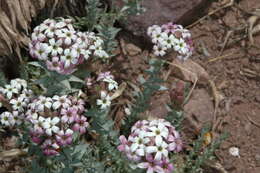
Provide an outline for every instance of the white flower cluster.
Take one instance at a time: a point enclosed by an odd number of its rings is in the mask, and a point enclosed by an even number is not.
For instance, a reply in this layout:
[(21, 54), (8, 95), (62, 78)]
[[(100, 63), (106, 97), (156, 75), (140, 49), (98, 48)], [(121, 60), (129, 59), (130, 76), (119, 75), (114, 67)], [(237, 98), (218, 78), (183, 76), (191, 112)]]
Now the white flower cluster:
[(181, 25), (171, 24), (173, 23), (169, 23), (161, 26), (155, 25), (149, 27), (147, 32), (148, 36), (152, 39), (152, 43), (156, 44), (153, 46), (154, 54), (157, 56), (163, 56), (166, 54), (167, 50), (171, 50), (172, 49), (178, 53), (178, 58), (184, 60), (188, 59), (192, 54), (193, 50), (193, 46), (191, 38), (191, 34), (188, 29), (184, 29)]
[(84, 60), (88, 60), (91, 55), (102, 58), (109, 58), (108, 54), (102, 48), (103, 44), (103, 40), (92, 32), (88, 32), (86, 33), (75, 31), (71, 19), (65, 19), (61, 18), (58, 22), (52, 19), (48, 19), (34, 29), (31, 37), (32, 41), (29, 45), (30, 51), (31, 56), (40, 60), (45, 61), (48, 69), (63, 74), (69, 74), (75, 71), (78, 64), (83, 64)]
[[(97, 81), (105, 82), (107, 84), (107, 88), (109, 92), (110, 91), (118, 89), (118, 83), (114, 80), (114, 76), (108, 71), (109, 72), (100, 73), (97, 79)], [(97, 105), (99, 105), (101, 109), (105, 110), (106, 109), (110, 107), (111, 103), (112, 100), (110, 95), (105, 91), (101, 91), (100, 96), (101, 94), (101, 98), (99, 99), (97, 99)]]
[(12, 126), (21, 124), (24, 117), (24, 114), (26, 110), (27, 105), (30, 101), (33, 95), (31, 90), (27, 88), (27, 83), (25, 80), (17, 78), (10, 81), (10, 84), (6, 85), (2, 88), (1, 86), (0, 90), (1, 96), (0, 105), (1, 107), (5, 107), (8, 111), (3, 112), (0, 116), (1, 124), (5, 126)]
[(28, 106), (28, 110), (26, 113), (26, 118), (31, 126), (31, 137), (33, 142), (41, 146), (44, 154), (49, 156), (59, 154), (59, 151), (62, 147), (70, 145), (72, 142), (72, 137), (74, 132), (79, 132), (80, 134), (84, 134), (89, 124), (86, 117), (83, 115), (84, 109), (84, 101), (75, 97), (71, 96), (57, 96), (49, 97), (41, 96), (31, 102)]
[(108, 84), (108, 90), (111, 91), (115, 89), (118, 89), (118, 83), (114, 80), (114, 76), (108, 71), (109, 72), (100, 73), (97, 79), (97, 81), (102, 81)]
[(86, 81), (86, 85), (89, 87), (94, 84), (96, 84), (100, 86), (103, 86), (102, 83), (105, 84), (100, 93), (100, 99), (98, 99), (97, 98), (96, 103), (99, 107), (100, 105), (100, 109), (104, 110), (109, 108), (112, 100), (110, 95), (112, 92), (113, 91), (118, 89), (118, 83), (114, 80), (114, 76), (108, 71), (107, 72), (101, 73), (100, 73), (95, 81), (91, 81), (93, 80), (91, 78), (87, 78)]
[(169, 161), (169, 152), (178, 152), (182, 150), (182, 141), (179, 134), (171, 124), (163, 119), (157, 119), (149, 121), (145, 120), (141, 120), (135, 123), (135, 124), (131, 129), (131, 133), (127, 140), (125, 136), (120, 136), (120, 140), (121, 144), (118, 148), (118, 150), (126, 154), (127, 158), (132, 161), (140, 168), (147, 169), (147, 173), (149, 172), (168, 173), (172, 172), (173, 166)]

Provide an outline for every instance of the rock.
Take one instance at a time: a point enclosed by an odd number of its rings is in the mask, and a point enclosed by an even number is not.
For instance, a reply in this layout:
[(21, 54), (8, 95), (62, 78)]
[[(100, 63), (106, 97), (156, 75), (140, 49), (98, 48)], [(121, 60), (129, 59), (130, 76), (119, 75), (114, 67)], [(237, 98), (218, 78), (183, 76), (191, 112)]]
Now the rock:
[(166, 107), (167, 104), (171, 103), (171, 100), (168, 92), (166, 91), (165, 91), (161, 94), (156, 95), (151, 98), (150, 109), (149, 111), (151, 115), (158, 118), (162, 118), (166, 117), (169, 111)]
[(185, 118), (184, 122), (186, 130), (188, 130), (194, 133), (194, 130), (198, 132), (200, 131), (204, 124), (205, 125), (207, 123), (211, 123), (211, 122), (213, 119), (214, 112), (214, 108), (213, 103), (209, 95), (205, 89), (195, 89), (193, 92), (193, 94), (189, 101), (184, 107), (184, 114)]
[[(184, 25), (191, 24), (198, 15), (207, 5), (207, 0), (142, 0), (142, 6), (147, 10), (139, 15), (135, 16), (130, 16), (126, 24), (123, 24), (126, 30), (130, 31), (136, 36), (141, 36), (147, 38), (146, 33), (147, 28), (152, 25), (156, 24), (160, 25), (168, 22), (172, 22)], [(117, 0), (117, 5), (122, 6), (124, 2), (121, 0)]]
[(175, 58), (173, 54), (169, 54), (169, 56), (171, 59), (175, 59), (172, 62), (173, 65), (174, 63), (172, 74), (173, 75), (179, 78), (184, 81), (191, 82), (195, 82), (197, 77), (197, 83), (200, 84), (208, 84), (210, 79), (210, 77), (209, 75), (204, 68), (195, 62), (190, 59), (187, 60), (183, 62), (180, 60), (176, 58)]

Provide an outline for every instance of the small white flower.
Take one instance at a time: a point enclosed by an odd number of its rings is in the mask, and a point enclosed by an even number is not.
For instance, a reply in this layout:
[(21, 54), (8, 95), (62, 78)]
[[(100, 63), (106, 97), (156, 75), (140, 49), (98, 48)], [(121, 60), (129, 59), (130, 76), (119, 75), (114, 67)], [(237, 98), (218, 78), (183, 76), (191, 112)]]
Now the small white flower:
[(230, 149), (229, 147), (229, 152), (232, 156), (236, 157), (240, 157), (239, 150), (239, 148), (235, 147), (231, 147)]
[(101, 46), (97, 47), (95, 47), (94, 54), (94, 56), (101, 57), (99, 58), (104, 58), (104, 59), (109, 57), (107, 53), (105, 52)]
[(44, 107), (48, 108), (49, 110), (52, 106), (52, 99), (44, 96), (40, 96), (38, 102), (37, 100), (36, 106), (39, 111), (44, 111)]
[(111, 98), (105, 91), (101, 91), (101, 99), (97, 99), (97, 105), (101, 106), (101, 109), (107, 109), (111, 104)]
[(165, 38), (166, 39), (162, 41), (161, 44), (162, 46), (167, 48), (168, 49), (173, 48), (176, 42), (176, 38), (177, 39), (174, 35), (171, 34), (170, 36)]
[(61, 56), (61, 60), (64, 64), (65, 69), (66, 68), (70, 66), (71, 64), (75, 64), (78, 62), (77, 51), (75, 49), (69, 50), (71, 49), (65, 49), (64, 54), (64, 56)]
[(191, 34), (189, 30), (185, 29), (183, 29), (182, 32), (182, 37), (185, 38), (190, 38), (191, 36)]
[(58, 35), (61, 37), (64, 37), (65, 38), (64, 42), (66, 45), (70, 45), (71, 43), (77, 39), (77, 37), (75, 33), (76, 33), (76, 31), (72, 31), (67, 29), (63, 29), (63, 34)]
[(63, 108), (67, 108), (71, 105), (71, 101), (68, 99), (66, 95), (60, 97), (60, 96), (55, 95), (54, 97), (53, 95), (53, 101), (54, 99), (53, 105), (52, 105), (55, 110), (61, 107), (62, 106)]
[(45, 31), (44, 33), (50, 38), (53, 38), (56, 30), (57, 29), (55, 25), (56, 22), (52, 22), (54, 23), (51, 23)]
[(62, 44), (62, 40), (57, 40), (56, 42), (54, 38), (52, 39), (49, 40), (50, 47), (49, 45), (50, 52), (52, 56), (57, 56), (58, 54), (61, 55), (63, 51), (64, 50), (60, 47)]
[(183, 39), (181, 38), (182, 39), (177, 40), (179, 39), (175, 40), (176, 42), (175, 43), (176, 45), (174, 47), (175, 51), (183, 52), (185, 52), (181, 54), (185, 54), (186, 51), (187, 53), (187, 45)]
[(3, 93), (8, 97), (6, 98), (11, 99), (13, 95), (14, 94), (18, 94), (19, 93), (17, 88), (13, 86), (9, 85), (5, 85), (5, 90), (4, 88)]
[(9, 112), (4, 112), (0, 115), (1, 119), (1, 123), (6, 126), (11, 126), (15, 124), (15, 120), (13, 119), (13, 115)]
[(157, 25), (152, 25), (154, 26), (148, 27), (147, 33), (150, 37), (151, 35), (152, 37), (153, 33), (160, 33), (161, 31), (161, 27)]
[(110, 91), (114, 89), (118, 89), (118, 83), (111, 78), (104, 78), (103, 81), (108, 83), (108, 90)]
[(62, 21), (57, 23), (56, 23), (55, 27), (58, 28), (62, 28), (66, 26), (66, 23)]
[(40, 116), (39, 115), (38, 119), (33, 122), (33, 123), (35, 126), (34, 127), (35, 129), (39, 128), (43, 128), (44, 126), (43, 125), (46, 119), (44, 117)]
[(27, 118), (31, 123), (36, 124), (38, 121), (38, 114), (35, 112), (31, 112), (33, 111), (29, 110), (26, 112)]
[(52, 136), (52, 132), (57, 133), (59, 132), (60, 128), (57, 126), (56, 126), (60, 121), (61, 120), (57, 117), (54, 117), (52, 120), (50, 117), (46, 119), (45, 120), (43, 124), (43, 128), (46, 130), (46, 134), (50, 136)]
[(163, 119), (156, 119), (151, 121), (150, 121), (149, 125), (152, 126), (158, 125), (161, 124), (165, 126), (169, 126), (167, 127), (171, 126), (170, 122), (166, 121)]
[(156, 31), (152, 33), (152, 43), (157, 44), (161, 39), (162, 41), (162, 32), (160, 31)]
[(153, 159), (157, 160), (161, 160), (162, 156), (165, 156), (167, 159), (168, 155), (168, 149), (167, 151), (168, 144), (164, 142), (163, 141), (160, 145), (154, 146), (150, 146), (146, 147), (146, 152), (149, 153), (156, 153), (155, 156), (155, 158)]
[(32, 90), (27, 89), (23, 89), (23, 90), (22, 94), (19, 94), (21, 95), (19, 96), (24, 98), (24, 102), (27, 103), (29, 103), (31, 98), (32, 98), (33, 94)]
[(24, 110), (24, 106), (25, 108), (27, 104), (26, 103), (24, 100), (24, 97), (20, 97), (22, 96), (18, 97), (19, 98), (15, 99), (10, 100), (11, 105), (12, 103), (12, 107), (14, 110), (23, 111)]
[(24, 118), (24, 114), (19, 114), (19, 112), (17, 111), (13, 111), (13, 115), (12, 113), (13, 117), (13, 118), (16, 124), (18, 125), (22, 124), (22, 118)]
[(89, 42), (89, 40), (86, 34), (87, 33), (79, 32), (77, 33), (78, 37), (76, 41), (76, 43), (81, 45), (85, 47), (88, 46)]
[(91, 54), (91, 51), (87, 49), (84, 49), (82, 52), (83, 55), (85, 60), (88, 60)]
[(124, 110), (127, 115), (130, 115), (131, 113), (130, 109), (129, 108), (125, 108)]
[(133, 142), (130, 148), (131, 150), (131, 152), (136, 152), (136, 154), (140, 156), (144, 156), (145, 152), (145, 146), (146, 148), (145, 144), (146, 144), (150, 141), (149, 138), (146, 138), (146, 134), (145, 133), (147, 132), (143, 131), (140, 131), (138, 135), (139, 136), (133, 137), (135, 138), (130, 138), (130, 141)]
[(157, 56), (164, 56), (166, 53), (167, 48), (165, 47), (163, 47), (156, 45), (153, 46), (154, 54)]
[(100, 37), (96, 37), (94, 43), (95, 47), (101, 47), (104, 42)]
[(27, 82), (25, 80), (17, 78), (18, 79), (14, 79), (10, 81), (11, 86), (17, 88), (19, 90), (21, 90), (22, 86), (24, 89), (27, 88)]
[(163, 141), (163, 136), (166, 140), (167, 138), (169, 133), (168, 128), (163, 125), (165, 124), (160, 123), (159, 122), (158, 127), (153, 126), (148, 129), (152, 131), (150, 132), (145, 133), (147, 134), (147, 136), (151, 137), (155, 137), (155, 141), (156, 145), (160, 145)]
[(36, 51), (35, 54), (38, 59), (43, 60), (47, 60), (48, 58), (48, 54), (50, 51), (48, 44), (44, 43), (38, 43), (38, 45), (37, 43), (35, 47)]
[(39, 31), (35, 30), (32, 34), (32, 41), (43, 41), (46, 37), (44, 34)]

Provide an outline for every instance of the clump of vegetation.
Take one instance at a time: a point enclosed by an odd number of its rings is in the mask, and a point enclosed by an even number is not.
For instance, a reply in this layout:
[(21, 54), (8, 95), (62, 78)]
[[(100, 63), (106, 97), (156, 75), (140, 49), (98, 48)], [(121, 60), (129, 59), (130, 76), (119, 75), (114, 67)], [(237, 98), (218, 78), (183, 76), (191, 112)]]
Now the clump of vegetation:
[[(205, 135), (209, 128), (203, 129), (199, 139), (192, 144), (192, 149), (187, 153), (182, 139), (181, 130), (183, 115), (182, 110), (176, 110), (168, 105), (170, 111), (166, 119), (159, 119), (152, 115), (147, 119), (143, 119), (140, 115), (148, 110), (150, 100), (156, 92), (162, 90), (160, 74), (164, 64), (162, 59), (149, 58), (149, 68), (145, 73), (149, 76), (140, 83), (142, 88), (135, 96), (136, 101), (128, 111), (128, 116), (122, 119), (120, 129), (116, 129), (114, 120), (110, 116), (113, 105), (124, 90), (125, 85), (123, 80), (119, 84), (111, 71), (93, 71), (86, 65), (95, 61), (86, 62), (91, 57), (97, 57), (102, 59), (101, 63), (109, 63), (108, 58), (113, 56), (112, 52), (117, 45), (115, 38), (120, 29), (115, 27), (115, 22), (123, 19), (130, 14), (142, 11), (138, 1), (125, 0), (122, 9), (112, 5), (107, 5), (98, 0), (88, 0), (86, 10), (88, 16), (82, 17), (48, 19), (34, 29), (30, 46), (30, 55), (39, 61), (24, 62), (21, 67), (23, 79), (17, 79), (11, 80), (9, 85), (3, 82), (0, 96), (1, 106), (5, 111), (0, 114), (2, 128), (19, 128), (20, 136), (20, 147), (28, 150), (28, 161), (32, 160), (26, 172), (58, 173), (87, 172), (111, 173), (154, 172), (160, 173), (181, 172), (200, 172), (204, 163), (213, 157), (214, 151), (223, 139), (223, 137), (207, 146), (203, 145)], [(155, 25), (147, 29), (154, 45), (155, 55), (160, 56), (166, 55), (166, 50), (171, 49), (177, 52), (178, 58), (185, 60), (192, 55), (191, 34), (180, 25), (174, 25), (169, 23), (160, 27)], [(186, 93), (180, 93), (184, 97)]]

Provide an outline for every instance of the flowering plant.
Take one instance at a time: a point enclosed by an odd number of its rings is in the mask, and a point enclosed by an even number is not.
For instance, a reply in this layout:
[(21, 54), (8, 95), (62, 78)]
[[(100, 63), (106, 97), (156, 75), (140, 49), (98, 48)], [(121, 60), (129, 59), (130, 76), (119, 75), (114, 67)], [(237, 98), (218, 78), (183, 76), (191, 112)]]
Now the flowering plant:
[(182, 150), (182, 141), (179, 134), (171, 124), (163, 119), (157, 119), (155, 120), (138, 120), (135, 124), (131, 129), (131, 133), (128, 138), (128, 139), (124, 136), (120, 136), (121, 145), (118, 146), (118, 150), (122, 152), (126, 155), (128, 159), (134, 162), (136, 166), (143, 169), (147, 169), (147, 173), (155, 172), (162, 173), (169, 173), (173, 171), (173, 166), (169, 160), (169, 152), (178, 152)]
[(102, 49), (103, 40), (92, 32), (87, 32), (85, 33), (76, 31), (71, 23), (73, 23), (72, 19), (66, 19), (60, 18), (58, 22), (52, 19), (47, 19), (41, 24), (35, 28), (31, 38), (32, 40), (30, 44), (29, 43), (30, 54), (32, 57), (40, 60), (45, 61), (48, 69), (63, 74), (69, 74), (75, 71), (77, 65), (81, 64), (91, 56), (93, 55), (100, 58), (108, 58), (108, 54)]
[(152, 39), (152, 43), (156, 44), (153, 46), (154, 54), (157, 56), (163, 56), (165, 55), (167, 51), (172, 49), (177, 52), (178, 56), (176, 56), (180, 59), (185, 60), (189, 58), (192, 54), (193, 50), (193, 46), (191, 38), (191, 34), (189, 30), (185, 29), (180, 25), (169, 23), (161, 26), (155, 25), (152, 26), (148, 28), (147, 32), (148, 36)]
[(5, 126), (10, 126), (19, 125), (21, 124), (24, 117), (24, 114), (26, 110), (27, 105), (30, 101), (32, 99), (33, 93), (30, 89), (27, 88), (27, 83), (25, 80), (17, 78), (10, 81), (10, 84), (5, 85), (4, 87), (0, 87), (0, 94), (1, 92), (0, 99), (0, 107), (3, 107), (7, 110), (0, 114), (1, 124)]
[(72, 137), (75, 132), (79, 132), (80, 134), (84, 134), (89, 124), (86, 117), (82, 114), (85, 110), (83, 100), (73, 96), (58, 96), (56, 95), (51, 98), (51, 97), (40, 96), (28, 105), (28, 110), (26, 113), (26, 118), (30, 124), (31, 132), (31, 138), (33, 142), (41, 146), (44, 154), (49, 156), (52, 155), (58, 155), (61, 148), (70, 145), (72, 142)]
[[(112, 99), (111, 96), (113, 93), (113, 91), (117, 90), (119, 86), (118, 87), (118, 83), (114, 80), (114, 76), (108, 71), (98, 74), (98, 75), (95, 79), (93, 78), (87, 78), (85, 79), (87, 87), (90, 91), (91, 93), (91, 90), (99, 88), (98, 89), (99, 92), (100, 90), (100, 98), (96, 100), (96, 104), (100, 107), (100, 109), (104, 110), (110, 107)], [(95, 90), (94, 92), (96, 92)], [(98, 87), (95, 87), (96, 86)]]

